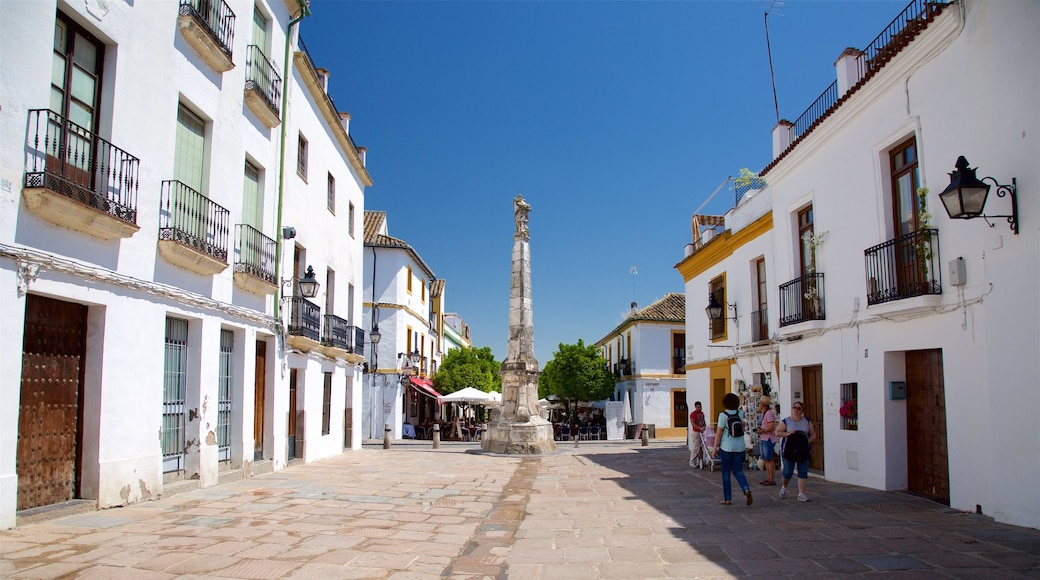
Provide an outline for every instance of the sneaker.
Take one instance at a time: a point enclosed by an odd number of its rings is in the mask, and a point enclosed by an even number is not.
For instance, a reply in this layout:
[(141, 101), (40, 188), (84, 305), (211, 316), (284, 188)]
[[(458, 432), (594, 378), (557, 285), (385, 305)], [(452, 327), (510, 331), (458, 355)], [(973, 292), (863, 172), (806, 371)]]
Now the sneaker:
[(750, 488), (744, 492), (746, 497), (746, 504), (750, 506), (753, 502), (752, 493), (750, 489)]
[(802, 494), (798, 494), (797, 499), (797, 501), (802, 502), (806, 502), (810, 501), (808, 497), (806, 495)]
[(779, 493), (779, 496), (781, 499), (786, 497), (787, 493), (787, 489), (785, 485), (784, 487), (781, 487), (781, 489)]

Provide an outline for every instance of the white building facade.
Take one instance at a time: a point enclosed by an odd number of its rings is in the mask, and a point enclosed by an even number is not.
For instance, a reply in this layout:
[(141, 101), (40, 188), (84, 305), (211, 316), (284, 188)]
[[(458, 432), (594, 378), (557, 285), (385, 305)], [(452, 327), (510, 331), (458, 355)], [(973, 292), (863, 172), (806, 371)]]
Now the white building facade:
[(441, 361), (439, 322), (430, 287), (438, 288), (438, 298), (443, 295), (444, 286), (417, 252), (403, 240), (390, 236), (386, 212), (368, 211), (365, 215), (365, 247), (367, 254), (364, 269), (364, 318), (371, 340), (379, 336), (368, 357), (367, 390), (363, 397), (365, 437), (382, 439), (387, 425), (392, 439), (402, 439), (404, 423), (413, 425), (431, 422), (437, 414), (437, 393), (433, 388), (431, 378)]
[[(686, 347), (685, 308), (686, 296), (678, 293), (670, 293), (640, 310), (634, 302), (627, 317), (617, 326), (595, 343), (613, 371), (617, 382), (614, 400), (627, 402), (632, 425), (653, 425), (656, 437), (685, 436), (688, 421), (685, 353)], [(636, 436), (633, 432), (625, 436)]]
[[(355, 149), (358, 162), (314, 120), (327, 118), (321, 103), (310, 100), (297, 59), (286, 83), (282, 55), (299, 52), (289, 22), (307, 10), (294, 0), (183, 2), (106, 3), (6, 2), (0, 5), (0, 91), (4, 96), (0, 153), (0, 282), (12, 290), (0, 297), (0, 335), (5, 346), (0, 368), (0, 527), (14, 527), (18, 511), (79, 499), (106, 508), (148, 500), (180, 490), (285, 467), (297, 440), (307, 460), (343, 451), (343, 411), (334, 445), (322, 441), (323, 396), (319, 371), (295, 378), (307, 399), (289, 400), (291, 368), (315, 365), (339, 384), (330, 409), (345, 409), (364, 356), (353, 345), (316, 340), (321, 349), (294, 346), (284, 336), (292, 307), (280, 300), (281, 280), (295, 277), (294, 263), (312, 264), (317, 272), (336, 271), (334, 284), (323, 278), (321, 299), (335, 301), (335, 312), (349, 321), (360, 315), (361, 297), (350, 285), (361, 286), (361, 236), (348, 237), (345, 216), (327, 217), (324, 170), (337, 176), (337, 203), (363, 209), (363, 187), (371, 182)], [(320, 203), (300, 203), (288, 214), (304, 258), (288, 242), (280, 253), (280, 147), (283, 130), (292, 137), (290, 153), (300, 132), (311, 133), (312, 167), (322, 167)], [(312, 417), (305, 438), (290, 433), (292, 411)], [(284, 194), (301, 195), (305, 189), (285, 179)], [(285, 112), (281, 92), (288, 85), (291, 112)], [(330, 239), (341, 247), (321, 247)]]
[[(770, 341), (758, 367), (722, 361), (723, 370), (712, 372), (712, 357), (697, 355), (689, 362), (691, 387), (707, 393), (714, 379), (755, 372), (773, 372), (772, 387), (785, 411), (794, 400), (804, 402), (821, 438), (814, 446), (811, 466), (830, 480), (887, 490), (908, 490), (965, 511), (977, 511), (1009, 523), (1040, 528), (1040, 466), (1020, 458), (1040, 440), (1036, 412), (1040, 405), (1036, 351), (1040, 353), (1040, 265), (1037, 261), (1040, 139), (1040, 46), (1033, 31), (1040, 25), (1040, 6), (1032, 2), (993, 3), (969, 0), (946, 5), (914, 1), (866, 50), (847, 50), (836, 62), (837, 82), (810, 110), (820, 112), (774, 129), (774, 160), (760, 174), (767, 184), (757, 197), (768, 198), (772, 215), (744, 209), (742, 199), (726, 217), (728, 238), (712, 240), (679, 263), (693, 310), (720, 272), (739, 281), (748, 270), (748, 256), (761, 254), (766, 261)], [(984, 211), (989, 220), (951, 220), (940, 199), (961, 156), (982, 176), (994, 176)], [(728, 284), (730, 303), (736, 303), (741, 330), (756, 300), (754, 279)], [(709, 260), (713, 246), (740, 238), (744, 241)], [(1015, 213), (1008, 188), (997, 185), (1016, 185), (1017, 224), (1004, 217)]]

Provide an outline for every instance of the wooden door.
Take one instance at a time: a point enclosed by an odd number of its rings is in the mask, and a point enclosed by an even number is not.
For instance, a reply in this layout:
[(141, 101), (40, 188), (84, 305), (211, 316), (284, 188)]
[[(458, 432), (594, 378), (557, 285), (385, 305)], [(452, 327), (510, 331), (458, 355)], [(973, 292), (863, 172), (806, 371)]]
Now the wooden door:
[(25, 509), (67, 501), (78, 496), (81, 441), (81, 405), (87, 310), (86, 306), (28, 294), (26, 301), (16, 460), (18, 483), (17, 510)]
[(810, 457), (810, 469), (824, 471), (824, 432), (823, 409), (824, 405), (822, 389), (822, 366), (812, 366), (802, 368), (802, 385), (805, 417), (811, 422), (816, 434), (816, 439), (812, 445)]
[(938, 349), (918, 351), (905, 352), (906, 379), (908, 490), (949, 505), (949, 477), (944, 382), (942, 367), (942, 351)]
[(678, 428), (687, 428), (689, 421), (689, 410), (686, 398), (686, 389), (672, 389), (673, 411), (673, 427)]
[(254, 461), (263, 459), (264, 439), (264, 421), (266, 373), (266, 342), (257, 340), (255, 347), (254, 405), (254, 422), (253, 429), (254, 451)]
[(728, 378), (714, 378), (712, 382), (712, 406), (706, 415), (706, 424), (712, 428), (716, 426), (718, 416), (724, 408), (721, 401), (728, 392), (727, 386)]

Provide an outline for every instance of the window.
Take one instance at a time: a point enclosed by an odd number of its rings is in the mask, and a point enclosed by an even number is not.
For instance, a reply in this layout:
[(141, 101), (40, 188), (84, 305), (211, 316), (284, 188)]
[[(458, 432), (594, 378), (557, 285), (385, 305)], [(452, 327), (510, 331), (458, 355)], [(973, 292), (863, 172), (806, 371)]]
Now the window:
[(254, 165), (246, 160), (244, 175), (242, 222), (243, 223), (252, 227), (258, 231), (262, 231), (263, 213), (263, 198), (260, 193), (260, 170)]
[(331, 213), (335, 214), (335, 179), (330, 172), (328, 175), (327, 196), (327, 208)]
[(355, 288), (352, 283), (348, 283), (348, 298), (347, 315), (346, 317), (348, 326), (355, 326), (354, 321), (354, 312)]
[(351, 237), (355, 237), (355, 205), (351, 202), (349, 203), (348, 226), (348, 232)]
[(206, 142), (205, 133), (205, 121), (182, 103), (178, 107), (178, 112), (174, 153), (175, 157), (174, 174), (174, 179), (199, 193), (204, 194), (203, 183)]
[(718, 319), (713, 319), (709, 321), (710, 329), (710, 337), (713, 341), (724, 340), (727, 336), (727, 300), (725, 288), (725, 276), (721, 276), (714, 279), (710, 282), (709, 290), (710, 294), (714, 295), (716, 301), (723, 306), (723, 315)]
[(305, 182), (307, 179), (308, 153), (308, 140), (300, 133), (298, 137), (297, 166), (297, 173)]
[(412, 289), (413, 281), (412, 283), (413, 275), (412, 270), (410, 266), (406, 266), (406, 289), (407, 293), (412, 294)]
[(919, 172), (916, 151), (916, 143), (913, 138), (900, 145), (890, 153), (895, 237), (906, 235), (917, 231), (919, 224), (919, 212), (917, 191), (919, 182)]
[(331, 431), (331, 406), (332, 380), (333, 374), (327, 371), (324, 375), (323, 402), (322, 413), (322, 435), (328, 435)]
[(59, 11), (55, 24), (54, 46), (51, 87), (50, 109), (85, 129), (96, 134), (97, 116), (96, 107), (100, 100), (101, 82), (101, 74), (104, 56), (104, 46), (94, 37), (67, 19)]
[(797, 215), (798, 223), (798, 229), (800, 248), (799, 252), (800, 260), (800, 275), (803, 276), (815, 272), (815, 251), (812, 241), (814, 235), (813, 209), (811, 205), (799, 211)]
[(161, 430), (160, 434), (164, 473), (182, 471), (184, 466), (186, 415), (186, 391), (188, 352), (188, 321), (180, 319), (166, 318), (164, 354), (164, 374)]
[(424, 279), (420, 279), (421, 295), (421, 300), (424, 304), (426, 300), (426, 291), (425, 281)]
[(218, 373), (218, 402), (217, 431), (218, 461), (225, 462), (231, 459), (232, 430), (231, 425), (232, 401), (233, 367), (232, 360), (234, 335), (231, 330), (221, 329), (220, 336), (219, 366)]
[(767, 286), (765, 260), (764, 257), (760, 257), (755, 260), (754, 265), (757, 299), (757, 310), (752, 313), (752, 342), (767, 340), (769, 336), (768, 323), (768, 317), (767, 296), (768, 290)]
[(841, 429), (846, 430), (858, 430), (858, 383), (846, 383), (840, 385), (841, 405), (839, 409), (839, 414), (841, 418)]
[(258, 47), (265, 55), (269, 53), (267, 30), (267, 21), (260, 11), (258, 7), (254, 7), (252, 38), (252, 44)]
[(685, 368), (686, 364), (685, 355), (685, 332), (672, 332), (672, 374), (685, 374)]

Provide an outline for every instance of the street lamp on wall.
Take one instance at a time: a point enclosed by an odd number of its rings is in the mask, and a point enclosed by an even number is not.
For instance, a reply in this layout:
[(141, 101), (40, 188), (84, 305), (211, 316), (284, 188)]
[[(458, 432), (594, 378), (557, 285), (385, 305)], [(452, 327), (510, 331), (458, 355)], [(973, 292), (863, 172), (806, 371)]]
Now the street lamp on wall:
[(287, 279), (282, 281), (282, 287), (288, 287), (295, 282), (300, 291), (301, 295), (306, 298), (312, 298), (317, 295), (320, 284), (317, 280), (313, 268), (309, 265), (305, 274), (302, 278), (297, 280)]
[[(987, 218), (1006, 218), (1014, 234), (1018, 235), (1017, 179), (1013, 177), (1010, 185), (999, 184), (994, 177), (985, 177), (980, 180), (976, 175), (976, 168), (970, 168), (965, 156), (959, 156), (955, 165), (956, 169), (950, 173), (950, 185), (939, 196), (948, 214), (951, 219), (972, 219), (981, 217), (992, 227)], [(1012, 215), (986, 215), (982, 213), (991, 187), (985, 180), (990, 180), (996, 187), (997, 197), (1010, 196), (1012, 208)]]
[[(714, 293), (709, 293), (709, 303), (705, 310), (709, 320), (713, 321), (727, 319), (737, 320), (737, 308), (736, 304), (732, 304), (726, 303), (725, 307), (717, 301)], [(734, 316), (730, 317), (725, 316), (725, 312), (726, 308), (733, 310)]]

